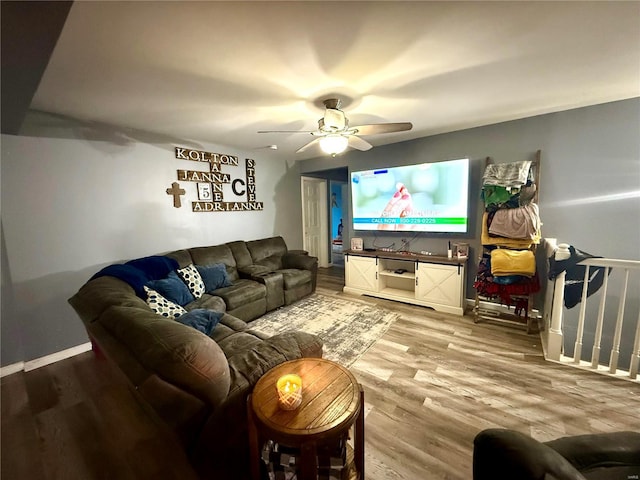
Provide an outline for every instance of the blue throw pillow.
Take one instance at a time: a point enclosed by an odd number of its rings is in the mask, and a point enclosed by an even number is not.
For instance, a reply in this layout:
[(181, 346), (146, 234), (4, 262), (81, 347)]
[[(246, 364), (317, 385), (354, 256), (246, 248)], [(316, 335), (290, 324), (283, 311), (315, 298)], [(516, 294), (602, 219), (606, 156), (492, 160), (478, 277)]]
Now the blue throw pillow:
[(233, 285), (227, 273), (225, 264), (220, 263), (206, 266), (196, 265), (196, 267), (205, 284), (206, 292), (209, 293), (219, 288), (227, 287)]
[(176, 321), (196, 329), (206, 335), (210, 335), (210, 334), (221, 319), (224, 313), (206, 309), (195, 309), (182, 315), (176, 319)]
[(143, 288), (150, 279), (143, 271), (131, 265), (113, 264), (104, 268), (91, 277), (91, 280), (104, 276), (112, 276), (121, 280), (129, 284), (140, 298), (146, 299), (146, 294)]
[(168, 300), (182, 306), (194, 301), (194, 297), (187, 286), (182, 279), (178, 276), (176, 272), (172, 270), (165, 279), (153, 280), (147, 283), (148, 287), (156, 291)]
[(143, 271), (150, 280), (165, 279), (169, 273), (179, 268), (178, 262), (172, 258), (164, 256), (151, 256), (132, 260), (126, 263), (126, 265), (130, 265)]

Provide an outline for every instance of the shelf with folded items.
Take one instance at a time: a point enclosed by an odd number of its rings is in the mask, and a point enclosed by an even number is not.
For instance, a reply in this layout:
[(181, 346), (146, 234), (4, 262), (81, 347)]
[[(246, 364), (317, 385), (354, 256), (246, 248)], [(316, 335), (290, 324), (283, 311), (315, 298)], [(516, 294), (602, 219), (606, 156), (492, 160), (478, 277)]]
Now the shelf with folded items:
[(537, 202), (539, 189), (540, 151), (536, 151), (535, 160), (505, 164), (491, 164), (488, 158), (483, 179), (482, 198), (486, 205), (482, 220), (481, 241), (483, 248), (474, 285), (476, 290), (474, 312), (474, 319), (476, 323), (483, 319), (501, 321), (526, 326), (528, 334), (537, 331), (538, 318), (534, 315), (534, 297), (541, 290), (535, 264), (535, 252), (541, 238), (541, 224)]

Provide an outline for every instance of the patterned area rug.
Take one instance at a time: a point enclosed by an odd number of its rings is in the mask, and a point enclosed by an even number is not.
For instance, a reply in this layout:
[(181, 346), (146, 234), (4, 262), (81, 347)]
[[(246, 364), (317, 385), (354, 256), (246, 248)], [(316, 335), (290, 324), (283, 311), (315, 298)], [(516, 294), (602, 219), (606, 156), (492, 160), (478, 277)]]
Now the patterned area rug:
[(399, 315), (379, 307), (354, 299), (328, 295), (317, 292), (291, 305), (278, 309), (250, 323), (250, 328), (271, 336), (280, 333), (292, 330), (298, 330), (318, 335), (324, 343), (323, 357), (337, 362), (348, 368), (353, 363), (379, 338), (384, 334)]

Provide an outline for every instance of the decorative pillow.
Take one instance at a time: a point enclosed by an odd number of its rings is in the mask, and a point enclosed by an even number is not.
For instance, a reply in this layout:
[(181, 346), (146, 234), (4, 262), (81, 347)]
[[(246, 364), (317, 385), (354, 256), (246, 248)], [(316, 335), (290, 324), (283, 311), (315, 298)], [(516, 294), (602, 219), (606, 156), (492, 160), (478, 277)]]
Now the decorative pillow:
[(210, 334), (221, 319), (224, 313), (206, 309), (195, 309), (177, 318), (176, 321), (196, 329), (206, 335), (210, 335)]
[(168, 318), (177, 318), (188, 312), (183, 307), (168, 300), (154, 290), (146, 286), (144, 288), (147, 293), (147, 303), (154, 312)]
[(166, 279), (154, 280), (147, 283), (148, 287), (156, 291), (170, 301), (183, 306), (194, 301), (194, 297), (184, 281), (178, 276), (176, 272), (170, 272)]
[(205, 292), (205, 285), (202, 278), (200, 274), (194, 265), (191, 264), (186, 267), (177, 270), (177, 274), (180, 276), (196, 299), (201, 297)]
[(205, 284), (206, 292), (211, 292), (219, 288), (227, 287), (233, 285), (227, 273), (225, 264), (219, 263), (221, 264), (216, 264), (204, 266), (196, 265), (196, 268), (200, 274)]

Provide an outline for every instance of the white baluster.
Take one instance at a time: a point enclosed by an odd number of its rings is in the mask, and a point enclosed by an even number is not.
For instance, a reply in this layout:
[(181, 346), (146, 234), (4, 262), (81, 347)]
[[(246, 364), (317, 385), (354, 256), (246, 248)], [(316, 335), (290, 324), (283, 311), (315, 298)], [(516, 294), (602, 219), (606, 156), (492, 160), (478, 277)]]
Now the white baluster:
[(574, 350), (574, 363), (579, 364), (582, 357), (582, 351), (585, 319), (587, 298), (589, 273), (590, 267), (586, 266), (585, 270), (584, 281), (581, 298), (581, 302), (576, 339)]
[(621, 338), (621, 333), (624, 316), (624, 310), (627, 292), (629, 273), (629, 269), (625, 269), (625, 276), (624, 285), (621, 293), (618, 311), (612, 348), (610, 356), (609, 369), (610, 374), (616, 373), (619, 357), (619, 350)]
[(592, 368), (597, 370), (600, 358), (601, 343), (605, 306), (609, 272), (609, 267), (605, 267), (603, 284), (601, 290), (602, 295), (599, 307), (593, 350), (592, 351)]
[(640, 311), (636, 325), (636, 330), (634, 344), (630, 364), (630, 372), (629, 374), (631, 379), (636, 379), (640, 363)]

